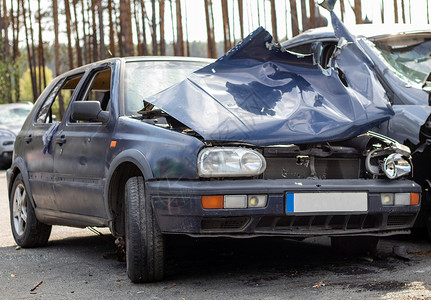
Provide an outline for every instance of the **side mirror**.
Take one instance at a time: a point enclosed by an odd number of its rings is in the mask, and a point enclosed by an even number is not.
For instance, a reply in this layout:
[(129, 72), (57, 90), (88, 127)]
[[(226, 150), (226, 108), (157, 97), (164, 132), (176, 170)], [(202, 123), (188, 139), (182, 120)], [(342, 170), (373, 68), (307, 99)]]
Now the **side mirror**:
[(72, 120), (78, 121), (99, 122), (106, 123), (109, 119), (109, 112), (101, 110), (101, 106), (99, 101), (76, 101), (72, 103), (71, 116)]

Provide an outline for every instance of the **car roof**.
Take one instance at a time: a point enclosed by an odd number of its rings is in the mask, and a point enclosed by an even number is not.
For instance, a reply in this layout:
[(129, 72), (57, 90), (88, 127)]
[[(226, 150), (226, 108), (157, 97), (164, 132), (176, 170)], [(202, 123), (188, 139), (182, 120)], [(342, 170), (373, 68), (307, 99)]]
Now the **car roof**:
[[(364, 37), (372, 39), (384, 36), (417, 33), (427, 33), (431, 34), (431, 26), (429, 25), (391, 24), (360, 24), (347, 27), (350, 32), (358, 37)], [(327, 26), (325, 27), (320, 27), (307, 30), (291, 39), (281, 43), (281, 47), (289, 47), (313, 40), (337, 40), (334, 33), (332, 26)]]

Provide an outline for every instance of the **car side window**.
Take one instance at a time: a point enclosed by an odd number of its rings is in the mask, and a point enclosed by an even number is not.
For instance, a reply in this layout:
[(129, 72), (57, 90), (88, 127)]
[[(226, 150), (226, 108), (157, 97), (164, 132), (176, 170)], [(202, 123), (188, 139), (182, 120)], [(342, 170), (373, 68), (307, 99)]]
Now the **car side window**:
[(102, 110), (107, 111), (109, 110), (110, 93), (111, 77), (111, 68), (102, 70), (96, 72), (90, 80), (90, 81), (84, 95), (78, 100), (89, 101), (99, 101), (101, 105)]
[(47, 123), (51, 123), (55, 121), (61, 122), (64, 116), (65, 111), (67, 107), (71, 97), (79, 82), (82, 78), (84, 74), (80, 74), (62, 80), (57, 84), (48, 96), (42, 106), (37, 115), (36, 122), (40, 124)]

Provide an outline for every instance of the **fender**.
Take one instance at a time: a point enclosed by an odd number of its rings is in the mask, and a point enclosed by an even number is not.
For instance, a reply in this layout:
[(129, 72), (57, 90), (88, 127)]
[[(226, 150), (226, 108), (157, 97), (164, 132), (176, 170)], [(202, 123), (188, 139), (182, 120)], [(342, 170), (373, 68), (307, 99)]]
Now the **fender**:
[[(35, 204), (32, 195), (31, 187), (29, 181), (29, 175), (27, 170), (27, 166), (23, 158), (21, 157), (16, 157), (13, 162), (11, 166), (7, 171), (8, 196), (11, 197), (13, 183), (18, 173), (21, 173), (27, 193), (28, 196), (33, 207), (34, 208), (35, 208)], [(15, 171), (19, 169), (19, 172)]]
[(388, 132), (385, 134), (401, 143), (405, 143), (408, 140), (414, 144), (414, 145), (418, 145), (420, 141), (420, 132), (421, 126), (423, 126), (431, 114), (431, 107), (427, 105), (393, 105), (392, 107), (396, 115), (389, 120), (388, 125)]
[(118, 166), (125, 162), (131, 162), (139, 168), (143, 175), (146, 180), (154, 178), (153, 172), (148, 162), (143, 153), (136, 149), (129, 149), (122, 152), (113, 159), (110, 165), (108, 173), (106, 179), (106, 183), (104, 189), (104, 200), (106, 213), (110, 222), (113, 218), (110, 208), (109, 199), (109, 189), (111, 182), (112, 177)]

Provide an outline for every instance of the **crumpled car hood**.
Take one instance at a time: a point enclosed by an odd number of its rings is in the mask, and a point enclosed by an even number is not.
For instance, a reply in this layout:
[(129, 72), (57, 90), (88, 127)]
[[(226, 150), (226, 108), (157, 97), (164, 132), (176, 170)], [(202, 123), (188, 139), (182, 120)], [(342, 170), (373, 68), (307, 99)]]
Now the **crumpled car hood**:
[[(147, 99), (150, 102), (195, 131), (208, 141), (242, 142), (261, 146), (266, 145), (317, 142), (350, 138), (363, 133), (391, 117), (393, 113), (383, 89), (373, 72), (371, 63), (354, 42), (340, 51), (332, 60), (332, 67), (325, 70), (313, 62), (313, 57), (300, 57), (280, 50), (278, 46), (272, 43), (272, 36), (262, 28), (258, 28), (233, 49), (213, 63), (191, 74), (187, 79), (172, 87)], [(340, 79), (344, 75), (346, 87)]]

